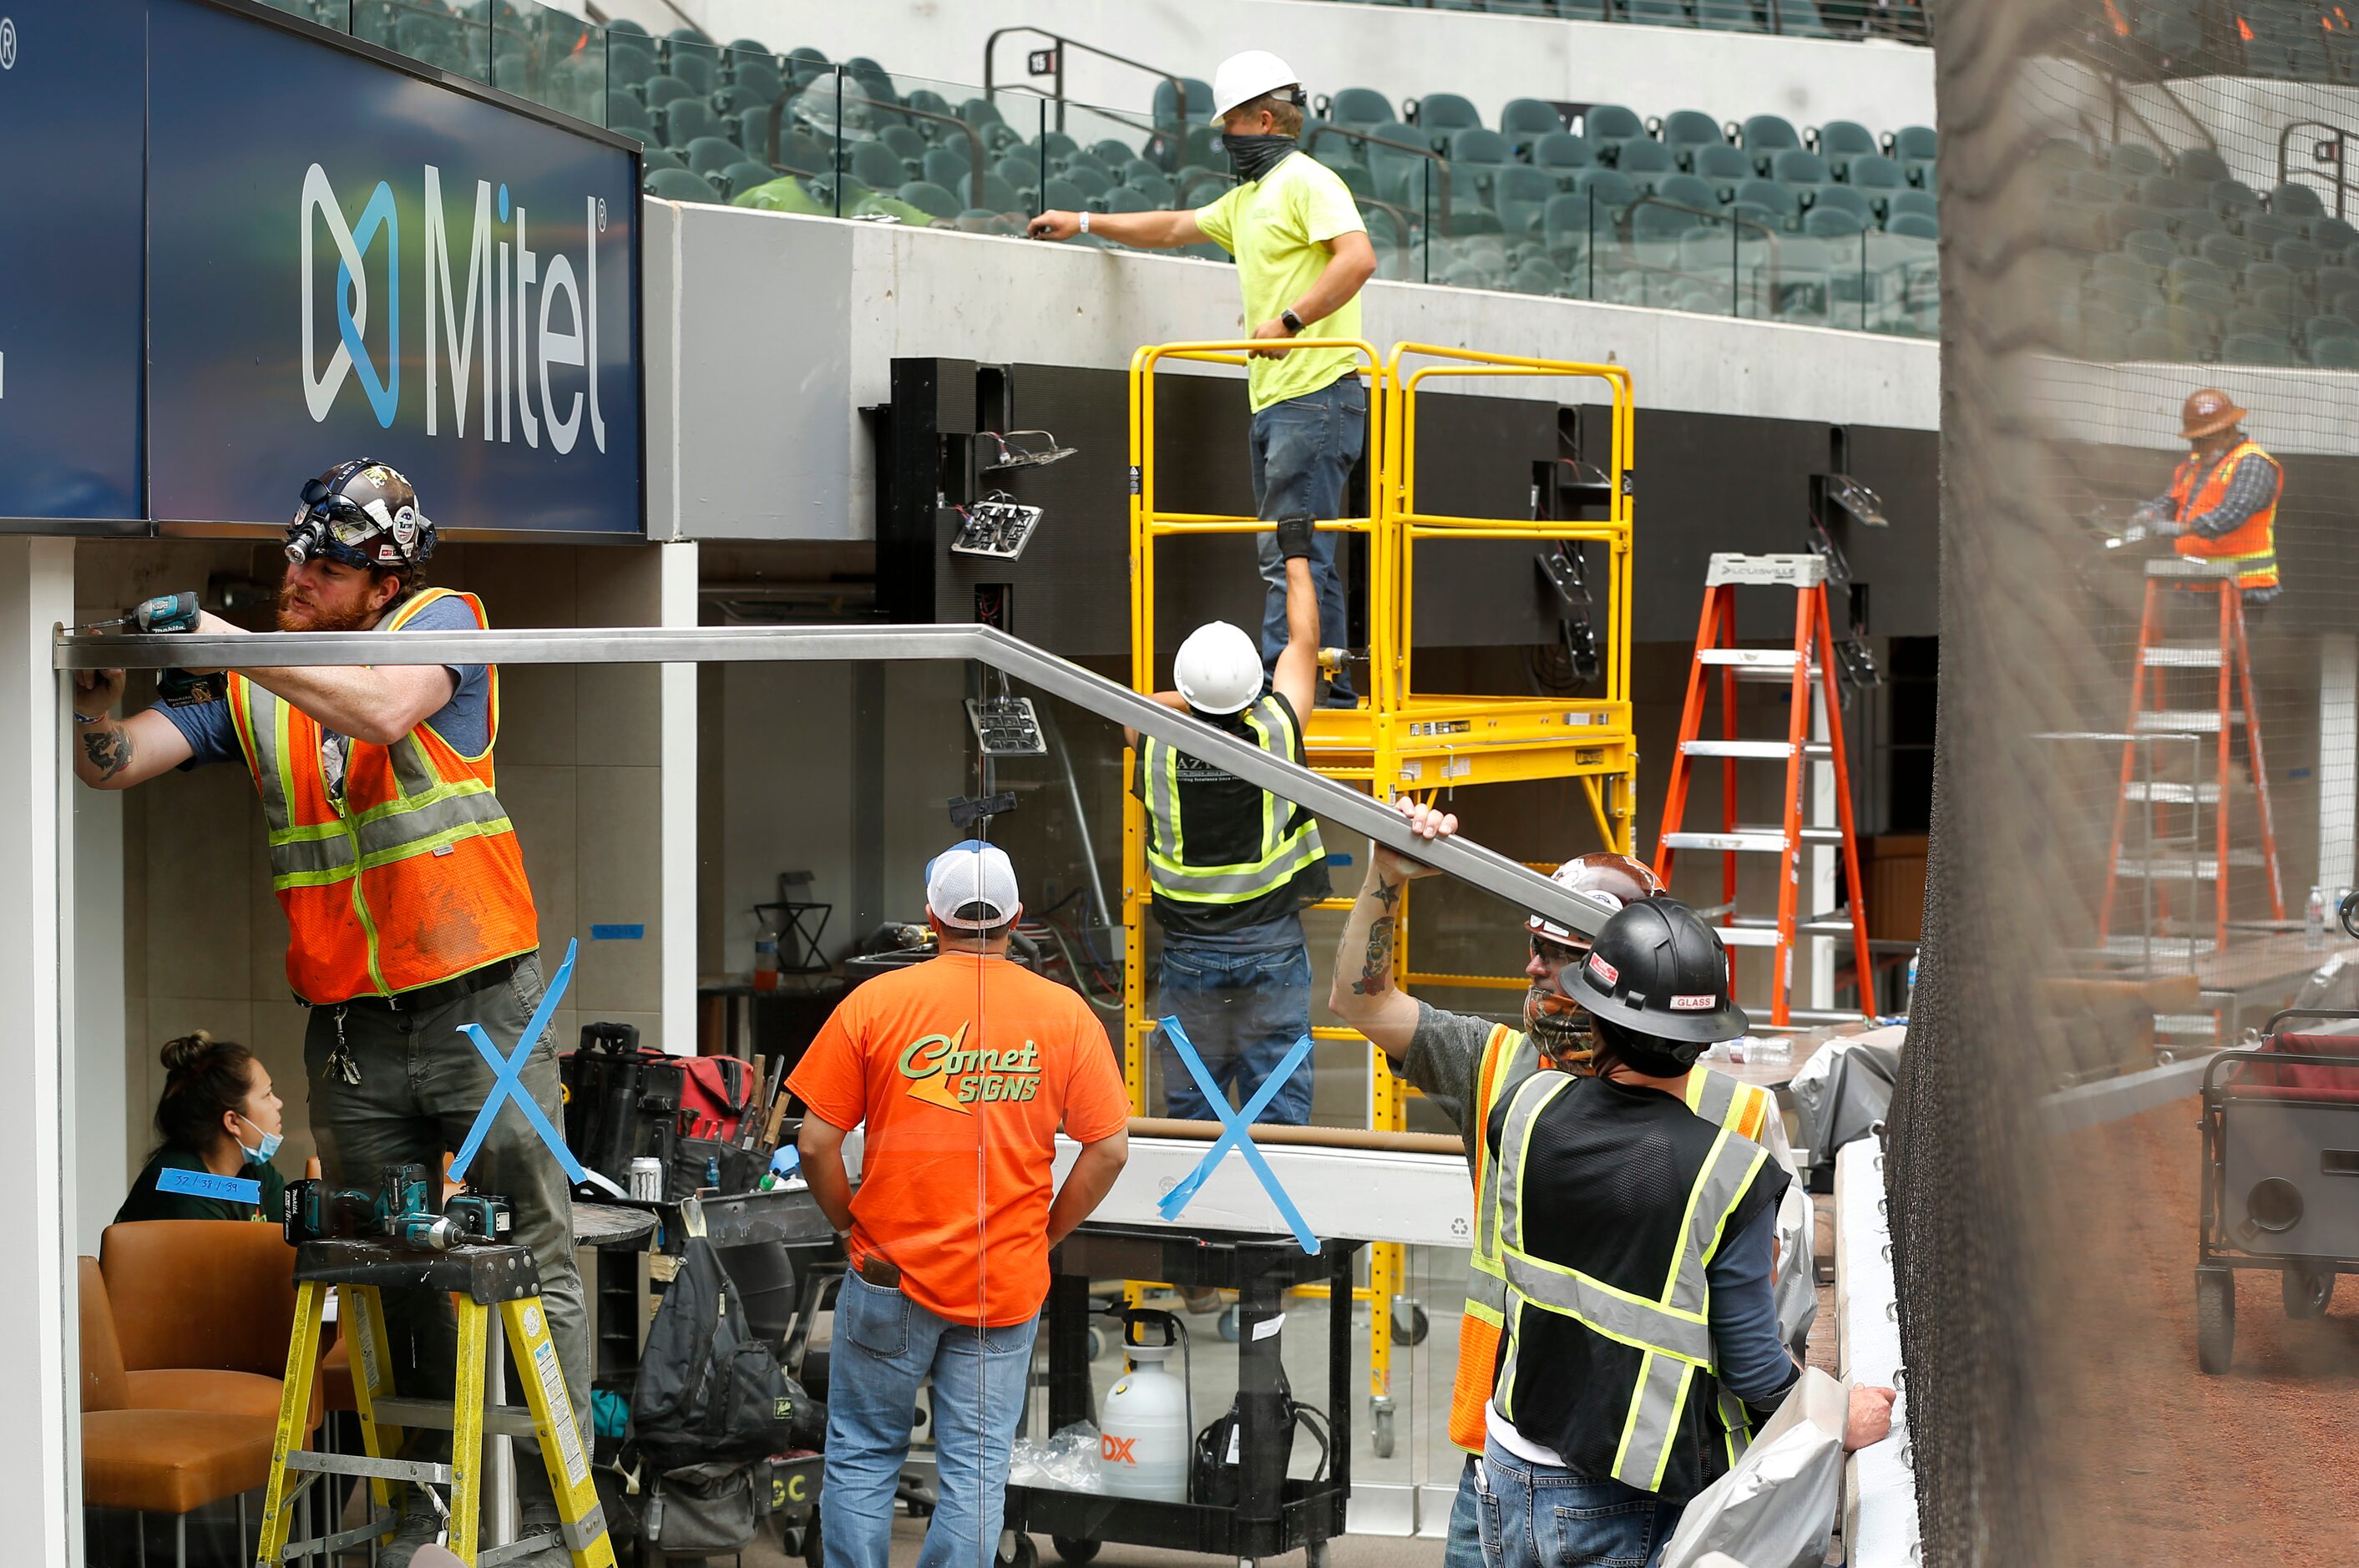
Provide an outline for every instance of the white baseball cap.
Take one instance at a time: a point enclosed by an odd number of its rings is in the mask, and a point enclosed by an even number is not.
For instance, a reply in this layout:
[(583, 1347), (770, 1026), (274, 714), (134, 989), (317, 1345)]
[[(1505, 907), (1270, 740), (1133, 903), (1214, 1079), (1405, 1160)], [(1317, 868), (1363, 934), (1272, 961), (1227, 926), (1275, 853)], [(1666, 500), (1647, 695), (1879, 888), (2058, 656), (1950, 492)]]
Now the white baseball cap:
[[(1004, 850), (984, 841), (969, 839), (951, 846), (930, 861), (927, 870), (927, 898), (929, 911), (947, 927), (973, 931), (999, 926), (1014, 917), (1019, 906), (1017, 883), (1011, 861)], [(992, 911), (988, 920), (962, 919), (961, 911), (979, 903)]]

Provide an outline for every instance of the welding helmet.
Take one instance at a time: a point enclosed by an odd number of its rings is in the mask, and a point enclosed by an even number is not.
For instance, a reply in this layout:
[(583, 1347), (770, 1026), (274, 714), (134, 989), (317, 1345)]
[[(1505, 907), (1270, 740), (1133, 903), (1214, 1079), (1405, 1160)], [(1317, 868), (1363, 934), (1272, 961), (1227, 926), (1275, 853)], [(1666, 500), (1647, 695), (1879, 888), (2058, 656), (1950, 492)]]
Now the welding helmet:
[(397, 571), (415, 570), (432, 555), (435, 526), (420, 512), (413, 487), (398, 471), (369, 458), (342, 463), (303, 485), (299, 506), (288, 526), (285, 549), (288, 559), (297, 564), (317, 559), (355, 568)]
[(1668, 1075), (1690, 1066), (1705, 1046), (1745, 1034), (1749, 1021), (1734, 1000), (1727, 953), (1717, 933), (1686, 904), (1659, 896), (1630, 904), (1605, 923), (1582, 964), (1565, 973), (1565, 990), (1592, 1014), (1601, 1038), (1641, 1071)]
[[(1552, 874), (1551, 880), (1567, 891), (1597, 907), (1609, 917), (1632, 903), (1658, 896), (1665, 890), (1650, 868), (1632, 856), (1612, 852), (1594, 852), (1565, 862)], [(1560, 944), (1586, 948), (1590, 939), (1534, 913), (1527, 918), (1527, 930), (1535, 935)]]

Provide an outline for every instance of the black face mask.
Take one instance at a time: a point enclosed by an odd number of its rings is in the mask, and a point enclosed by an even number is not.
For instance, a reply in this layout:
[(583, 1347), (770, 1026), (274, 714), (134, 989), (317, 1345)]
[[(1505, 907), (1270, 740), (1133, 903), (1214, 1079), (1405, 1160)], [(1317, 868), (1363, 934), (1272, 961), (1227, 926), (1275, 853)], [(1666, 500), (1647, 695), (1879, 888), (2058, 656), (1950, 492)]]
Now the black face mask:
[(1224, 135), (1222, 139), (1239, 180), (1245, 182), (1256, 182), (1263, 178), (1299, 146), (1295, 136), (1273, 135), (1237, 136)]

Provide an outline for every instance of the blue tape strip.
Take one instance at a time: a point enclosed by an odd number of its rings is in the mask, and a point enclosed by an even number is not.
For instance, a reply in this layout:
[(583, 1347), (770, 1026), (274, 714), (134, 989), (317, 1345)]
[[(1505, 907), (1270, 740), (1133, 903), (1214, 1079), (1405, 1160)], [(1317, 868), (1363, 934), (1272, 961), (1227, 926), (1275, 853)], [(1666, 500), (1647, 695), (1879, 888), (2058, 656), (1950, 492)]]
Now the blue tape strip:
[(593, 924), (589, 931), (592, 941), (636, 941), (644, 940), (647, 929), (643, 923), (613, 924)]
[(453, 1161), (450, 1179), (454, 1184), (462, 1181), (503, 1103), (512, 1098), (535, 1131), (552, 1152), (572, 1183), (586, 1181), (585, 1171), (532, 1097), (522, 1090), (521, 1073), (533, 1047), (544, 1033), (572, 972), (579, 942), (570, 939), (566, 956), (534, 1011), (512, 1055), (504, 1059), (481, 1026), (472, 1022), (460, 1028), (496, 1073), (495, 1083)]
[(1164, 1030), (1225, 1130), (1190, 1178), (1158, 1205), (1167, 1222), (1173, 1219), (1232, 1146), (1235, 1147), (1272, 1199), (1300, 1247), (1308, 1254), (1318, 1254), (1321, 1246), (1247, 1132), (1254, 1116), (1266, 1106), (1271, 1094), (1310, 1052), (1311, 1037), (1303, 1035), (1242, 1113), (1230, 1110), (1224, 1092), (1216, 1083), (1176, 1018), (1167, 1017), (1160, 1021)]
[(258, 1180), (218, 1175), (206, 1171), (193, 1171), (174, 1168), (166, 1168), (158, 1171), (155, 1186), (158, 1192), (258, 1205), (261, 1202), (262, 1185)]

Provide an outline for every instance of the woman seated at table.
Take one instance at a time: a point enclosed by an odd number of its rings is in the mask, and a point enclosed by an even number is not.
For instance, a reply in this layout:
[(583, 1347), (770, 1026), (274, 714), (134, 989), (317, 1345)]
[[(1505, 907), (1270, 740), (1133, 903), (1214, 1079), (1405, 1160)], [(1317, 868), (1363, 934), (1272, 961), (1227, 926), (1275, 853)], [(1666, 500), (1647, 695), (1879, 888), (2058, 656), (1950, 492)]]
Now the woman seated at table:
[[(252, 1220), (277, 1225), (281, 1221), (285, 1181), (270, 1160), (282, 1140), (282, 1105), (266, 1068), (243, 1044), (215, 1040), (202, 1029), (167, 1042), (160, 1054), (168, 1077), (154, 1118), (161, 1144), (147, 1160), (115, 1216), (116, 1222), (159, 1220)], [(223, 1177), (245, 1184), (232, 1190)], [(245, 1200), (257, 1185), (258, 1202)]]

